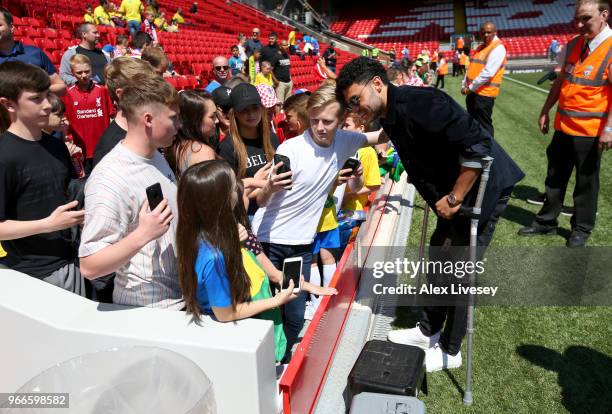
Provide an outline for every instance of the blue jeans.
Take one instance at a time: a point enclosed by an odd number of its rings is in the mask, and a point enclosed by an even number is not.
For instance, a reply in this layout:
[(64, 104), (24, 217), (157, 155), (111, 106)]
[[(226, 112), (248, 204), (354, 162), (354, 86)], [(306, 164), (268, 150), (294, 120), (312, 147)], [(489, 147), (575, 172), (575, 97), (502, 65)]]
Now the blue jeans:
[[(305, 291), (301, 291), (298, 298), (284, 305), (282, 310), (283, 316), (283, 326), (287, 341), (287, 349), (283, 362), (286, 363), (290, 360), (292, 347), (296, 342), (300, 332), (304, 324), (304, 319), (305, 305), (308, 295)], [(295, 257), (302, 257), (303, 261), (302, 271), (305, 281), (310, 281), (310, 271), (312, 260), (312, 245), (286, 245), (261, 242), (265, 253), (273, 264), (279, 269), (283, 269), (283, 263), (285, 259)]]
[(134, 36), (135, 33), (141, 30), (141, 22), (133, 20), (129, 20), (127, 24), (131, 36)]

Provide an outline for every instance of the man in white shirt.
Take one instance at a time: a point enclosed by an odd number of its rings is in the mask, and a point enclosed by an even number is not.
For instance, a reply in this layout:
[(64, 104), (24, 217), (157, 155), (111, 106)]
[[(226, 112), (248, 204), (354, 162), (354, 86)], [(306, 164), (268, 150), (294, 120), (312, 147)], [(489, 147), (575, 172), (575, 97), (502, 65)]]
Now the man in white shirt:
[[(291, 172), (275, 174), (281, 164), (273, 166), (273, 171), (267, 183), (258, 196), (257, 200), (260, 207), (254, 216), (252, 225), (267, 255), (277, 268), (281, 268), (285, 259), (293, 257), (302, 257), (304, 279), (309, 282), (312, 257), (312, 244), (315, 237), (318, 223), (329, 192), (336, 181), (339, 172), (350, 173), (341, 177), (340, 181), (345, 182), (353, 177), (348, 170), (341, 171), (342, 166), (358, 149), (370, 143), (374, 144), (378, 142), (379, 132), (364, 134), (341, 130), (343, 107), (336, 99), (335, 84), (330, 83), (323, 86), (313, 93), (309, 99), (307, 108), (311, 126), (306, 132), (285, 142), (279, 146), (276, 153), (288, 157), (290, 161)], [(287, 340), (287, 359), (303, 325), (306, 293), (302, 292), (298, 298), (284, 306), (284, 327)]]
[(506, 49), (497, 36), (496, 26), (491, 22), (485, 22), (479, 30), (484, 43), (476, 49), (474, 56), (470, 60), (469, 68), (462, 83), (462, 94), (466, 95), (466, 105), (468, 113), (477, 120), (494, 138), (494, 130), (492, 120), (492, 113), (495, 100), (499, 93), (505, 70), (506, 56)]

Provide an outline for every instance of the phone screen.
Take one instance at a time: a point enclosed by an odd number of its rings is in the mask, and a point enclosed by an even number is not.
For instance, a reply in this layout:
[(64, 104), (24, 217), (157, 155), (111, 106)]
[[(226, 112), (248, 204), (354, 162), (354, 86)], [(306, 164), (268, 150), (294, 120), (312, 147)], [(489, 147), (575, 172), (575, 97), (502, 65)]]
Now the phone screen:
[(302, 261), (285, 261), (283, 265), (283, 272), (284, 276), (283, 285), (283, 289), (288, 288), (289, 280), (293, 280), (294, 284), (294, 289), (298, 289), (300, 286), (300, 278), (302, 271)]

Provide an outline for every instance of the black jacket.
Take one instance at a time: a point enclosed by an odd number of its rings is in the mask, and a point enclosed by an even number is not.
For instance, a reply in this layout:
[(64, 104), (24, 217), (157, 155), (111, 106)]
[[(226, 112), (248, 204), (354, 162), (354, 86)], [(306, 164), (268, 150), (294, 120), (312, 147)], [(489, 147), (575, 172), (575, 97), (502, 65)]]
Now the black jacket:
[[(437, 89), (407, 86), (399, 88), (389, 83), (387, 97), (387, 113), (383, 123), (383, 128), (393, 143), (412, 182), (420, 194), (435, 212), (435, 202), (451, 192), (458, 177), (462, 160), (479, 159), (489, 155), (494, 158), (482, 208), (481, 223), (488, 219), (502, 193), (511, 188), (524, 177), (524, 173), (496, 141), (461, 106), (445, 93)], [(478, 181), (466, 197), (465, 204), (473, 205), (478, 188)]]

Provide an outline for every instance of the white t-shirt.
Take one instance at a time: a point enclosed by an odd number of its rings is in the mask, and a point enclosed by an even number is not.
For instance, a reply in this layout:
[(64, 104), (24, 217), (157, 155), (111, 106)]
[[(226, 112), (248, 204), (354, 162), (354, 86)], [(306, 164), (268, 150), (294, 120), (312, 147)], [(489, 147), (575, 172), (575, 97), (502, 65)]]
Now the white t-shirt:
[(304, 134), (285, 141), (277, 148), (277, 153), (289, 157), (293, 176), (293, 185), (291, 190), (281, 190), (272, 195), (266, 207), (258, 209), (253, 219), (252, 227), (261, 242), (290, 245), (305, 245), (313, 242), (320, 217), (328, 194), (336, 179), (337, 174), (348, 158), (366, 143), (366, 136), (362, 134), (338, 129), (332, 145), (328, 147), (321, 147), (314, 142), (308, 129)]
[(79, 251), (79, 257), (86, 257), (121, 240), (137, 228), (139, 212), (146, 198), (146, 188), (159, 182), (161, 186), (163, 195), (168, 201), (174, 217), (168, 231), (158, 239), (148, 243), (125, 264), (116, 271), (113, 294), (113, 303), (128, 305), (180, 309), (184, 306), (179, 283), (175, 237), (178, 218), (176, 179), (167, 162), (160, 153), (156, 151), (153, 159), (144, 158), (130, 151), (121, 142), (114, 147), (94, 169), (85, 186), (85, 205), (86, 213)]

